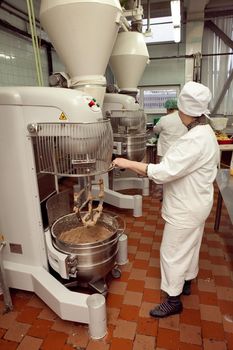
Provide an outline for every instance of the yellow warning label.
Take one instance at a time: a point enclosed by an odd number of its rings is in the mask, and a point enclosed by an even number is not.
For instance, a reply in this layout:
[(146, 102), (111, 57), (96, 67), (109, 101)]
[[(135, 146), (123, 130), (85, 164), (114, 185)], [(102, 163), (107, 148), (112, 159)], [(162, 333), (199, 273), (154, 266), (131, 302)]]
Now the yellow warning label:
[(66, 115), (62, 112), (59, 118), (59, 120), (62, 120), (63, 121), (68, 119)]

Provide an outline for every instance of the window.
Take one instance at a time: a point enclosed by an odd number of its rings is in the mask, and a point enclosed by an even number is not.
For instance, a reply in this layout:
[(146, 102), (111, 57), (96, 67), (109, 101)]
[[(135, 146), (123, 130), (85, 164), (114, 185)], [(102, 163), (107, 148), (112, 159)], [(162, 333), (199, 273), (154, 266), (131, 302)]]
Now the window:
[(145, 35), (145, 42), (148, 43), (153, 43), (170, 42), (174, 42), (175, 38), (174, 37), (174, 32), (172, 19), (171, 15), (167, 17), (154, 18), (150, 19), (150, 26), (151, 32), (147, 34), (146, 28), (147, 30), (147, 19), (143, 19), (143, 32)]
[(179, 95), (180, 87), (178, 86), (156, 86), (152, 87), (144, 87), (140, 88), (140, 106), (144, 109), (145, 113), (151, 114), (156, 113), (166, 113), (166, 108), (164, 108), (164, 103), (169, 99), (177, 99), (178, 95)]

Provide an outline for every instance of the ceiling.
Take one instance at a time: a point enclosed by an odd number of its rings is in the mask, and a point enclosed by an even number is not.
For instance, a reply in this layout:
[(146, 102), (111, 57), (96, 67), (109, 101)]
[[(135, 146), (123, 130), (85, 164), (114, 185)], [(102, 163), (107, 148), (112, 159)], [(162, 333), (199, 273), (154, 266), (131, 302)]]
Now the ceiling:
[[(182, 14), (182, 19), (185, 20), (188, 12), (201, 13), (205, 10), (205, 17), (209, 18), (211, 17), (231, 15), (233, 16), (233, 0), (181, 0)], [(144, 18), (147, 18), (148, 6), (149, 4), (150, 8), (150, 18), (156, 17), (171, 16), (170, 5), (170, 0), (142, 0), (142, 4), (144, 9)]]

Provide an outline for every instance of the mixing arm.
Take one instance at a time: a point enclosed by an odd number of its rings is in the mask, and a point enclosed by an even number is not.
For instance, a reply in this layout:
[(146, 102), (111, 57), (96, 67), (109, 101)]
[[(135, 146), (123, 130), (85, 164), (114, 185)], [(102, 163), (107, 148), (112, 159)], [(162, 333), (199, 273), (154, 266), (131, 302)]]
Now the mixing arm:
[[(88, 195), (86, 200), (80, 207), (79, 204), (78, 206), (80, 197), (86, 189), (83, 189), (79, 192), (75, 192), (74, 195), (74, 211), (78, 216), (80, 221), (82, 221), (83, 225), (87, 227), (92, 226), (94, 226), (97, 222), (103, 210), (104, 187), (103, 179), (99, 179), (98, 183), (93, 183), (94, 185), (98, 184), (99, 186), (99, 192), (97, 197), (94, 197), (91, 192), (91, 185), (92, 187), (91, 181), (89, 182), (88, 189)], [(81, 215), (81, 211), (88, 203), (88, 211), (85, 215)], [(99, 205), (95, 208), (93, 208), (93, 201), (95, 200), (99, 200)]]

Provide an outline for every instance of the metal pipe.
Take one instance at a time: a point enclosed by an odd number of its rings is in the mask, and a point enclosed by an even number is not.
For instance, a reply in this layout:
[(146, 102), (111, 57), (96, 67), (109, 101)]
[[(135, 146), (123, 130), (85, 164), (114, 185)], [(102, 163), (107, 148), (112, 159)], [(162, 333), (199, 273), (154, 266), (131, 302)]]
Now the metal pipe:
[(150, 0), (147, 0), (147, 27), (146, 31), (149, 31), (150, 29)]
[[(4, 0), (3, 2), (2, 0), (1, 6), (2, 8), (2, 5), (5, 5), (18, 12), (24, 15), (25, 16), (27, 21), (28, 14), (22, 10), (23, 9), (18, 8), (10, 3)], [(35, 21), (40, 25), (40, 22), (36, 17)], [(14, 14), (17, 16), (15, 13), (11, 13)], [(4, 9), (7, 10), (7, 8)]]
[[(150, 57), (150, 60), (154, 60), (169, 59), (178, 59), (183, 58), (181, 59), (188, 58), (194, 58), (194, 57), (193, 53), (192, 55), (188, 55), (172, 56), (168, 56), (154, 57)], [(202, 54), (202, 57), (216, 56), (233, 55), (233, 52), (228, 52), (230, 53), (218, 53), (206, 54)]]

